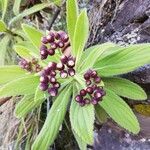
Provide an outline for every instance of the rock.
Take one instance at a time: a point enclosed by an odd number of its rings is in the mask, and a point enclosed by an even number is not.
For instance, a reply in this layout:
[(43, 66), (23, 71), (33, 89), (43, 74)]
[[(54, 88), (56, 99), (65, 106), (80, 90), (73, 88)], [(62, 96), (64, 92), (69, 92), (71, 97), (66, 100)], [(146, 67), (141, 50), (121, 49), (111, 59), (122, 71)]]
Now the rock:
[(146, 140), (147, 139), (140, 137), (142, 138), (138, 139), (132, 135), (129, 134), (117, 129), (116, 130), (111, 127), (107, 124), (105, 124), (100, 130), (95, 133), (95, 140), (93, 148), (93, 150), (149, 150), (150, 148), (150, 141)]

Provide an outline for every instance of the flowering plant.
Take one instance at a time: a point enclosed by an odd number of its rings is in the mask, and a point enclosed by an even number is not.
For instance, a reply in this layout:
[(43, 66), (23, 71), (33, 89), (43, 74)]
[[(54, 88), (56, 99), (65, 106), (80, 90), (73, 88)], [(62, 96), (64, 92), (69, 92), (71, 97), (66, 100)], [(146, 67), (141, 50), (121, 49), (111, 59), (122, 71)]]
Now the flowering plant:
[[(143, 89), (136, 84), (128, 80), (115, 76), (132, 71), (145, 64), (150, 62), (150, 44), (140, 44), (122, 47), (112, 43), (106, 43), (93, 46), (89, 48), (85, 49), (85, 45), (88, 39), (89, 33), (89, 23), (86, 10), (81, 10), (80, 14), (76, 0), (67, 0), (67, 25), (68, 35), (62, 31), (50, 31), (45, 34), (42, 32), (28, 25), (24, 24), (22, 26), (26, 39), (15, 45), (14, 48), (18, 55), (22, 58), (18, 65), (0, 67), (0, 85), (0, 98), (5, 97), (22, 95), (23, 97), (20, 102), (16, 105), (15, 114), (18, 118), (25, 118), (27, 114), (32, 111), (43, 103), (47, 97), (51, 97), (52, 105), (47, 116), (44, 124), (39, 134), (32, 145), (32, 150), (46, 150), (55, 140), (67, 112), (69, 112), (69, 115), (72, 131), (79, 146), (82, 150), (86, 149), (87, 144), (92, 145), (94, 140), (94, 127), (95, 115), (101, 122), (101, 117), (106, 113), (119, 125), (132, 133), (137, 134), (140, 130), (138, 120), (128, 105), (122, 98), (123, 97), (134, 100), (146, 100), (147, 96)], [(64, 49), (69, 48), (71, 49), (71, 53), (65, 54)]]

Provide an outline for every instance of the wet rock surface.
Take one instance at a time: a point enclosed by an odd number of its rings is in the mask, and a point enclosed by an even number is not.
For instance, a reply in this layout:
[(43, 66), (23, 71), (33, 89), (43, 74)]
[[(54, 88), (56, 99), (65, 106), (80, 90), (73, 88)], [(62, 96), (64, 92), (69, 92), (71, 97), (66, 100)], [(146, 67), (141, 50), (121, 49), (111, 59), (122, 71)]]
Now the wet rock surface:
[(127, 133), (113, 129), (109, 126), (108, 125), (104, 125), (95, 135), (96, 136), (94, 145), (93, 150), (149, 150), (150, 148), (150, 141), (143, 138), (139, 139), (137, 139), (132, 135), (130, 135)]

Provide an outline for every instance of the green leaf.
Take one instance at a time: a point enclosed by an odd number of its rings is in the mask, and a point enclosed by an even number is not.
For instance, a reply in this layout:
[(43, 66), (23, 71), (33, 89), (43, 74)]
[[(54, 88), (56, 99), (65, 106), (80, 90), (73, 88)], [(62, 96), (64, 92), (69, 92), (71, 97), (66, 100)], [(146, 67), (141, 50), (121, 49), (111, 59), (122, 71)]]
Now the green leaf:
[(24, 77), (14, 80), (10, 82), (9, 82), (0, 88), (0, 98), (8, 97), (10, 96), (25, 95), (30, 95), (34, 93), (35, 93), (35, 91), (39, 83), (39, 78), (38, 76), (28, 75), (25, 77)]
[(138, 44), (136, 45), (128, 46), (128, 47), (120, 49), (121, 50), (116, 53), (112, 53), (114, 54), (109, 55), (103, 59), (99, 60), (94, 66), (95, 69), (98, 70), (99, 74), (102, 76), (111, 76), (120, 74), (127, 73), (136, 69), (141, 66), (150, 62), (150, 44)]
[(27, 50), (24, 51), (29, 51), (29, 54), (37, 58), (39, 58), (39, 50), (37, 50), (37, 49), (31, 42), (27, 41), (23, 41), (23, 42), (18, 43), (14, 46), (15, 48), (15, 46), (20, 47)]
[(33, 57), (32, 56), (30, 53), (30, 52), (27, 47), (16, 44), (14, 47), (14, 49), (19, 56), (27, 60), (32, 60)]
[(60, 6), (61, 6), (62, 2), (62, 0), (49, 0), (49, 1), (54, 3), (55, 5)]
[(41, 45), (41, 38), (43, 35), (41, 32), (33, 27), (30, 26), (26, 24), (24, 24), (22, 25), (23, 31), (24, 31), (31, 42), (37, 49), (38, 53), (39, 51), (39, 49)]
[(0, 66), (4, 65), (5, 63), (6, 56), (5, 56), (7, 51), (7, 47), (10, 41), (10, 37), (6, 35), (7, 36), (4, 36), (0, 42), (1, 47), (0, 52)]
[(18, 15), (20, 11), (20, 5), (22, 0), (14, 0), (13, 11), (15, 15)]
[(8, 0), (0, 0), (0, 2), (2, 13), (2, 19), (3, 21), (7, 10), (8, 2)]
[(70, 119), (72, 128), (75, 132), (85, 143), (89, 144), (93, 144), (94, 136), (94, 131), (93, 133), (94, 125), (94, 109), (93, 105), (89, 105), (82, 107), (75, 101), (75, 95), (77, 95), (77, 93), (75, 89), (74, 90), (74, 95), (71, 103), (70, 112)]
[(26, 74), (27, 72), (22, 69), (18, 66), (14, 65), (10, 65), (12, 66), (1, 66), (0, 69), (0, 84), (3, 84), (19, 78), (26, 76)]
[(104, 52), (108, 50), (108, 48), (114, 47), (116, 45), (112, 43), (106, 43), (99, 45), (95, 46), (94, 45), (92, 49), (88, 48), (90, 49), (86, 51), (88, 51), (88, 55), (83, 59), (81, 61), (81, 67), (79, 67), (84, 73), (88, 68), (92, 68), (95, 63), (99, 58), (100, 60), (100, 58), (103, 54)]
[(30, 8), (25, 10), (21, 13), (19, 14), (11, 20), (10, 21), (9, 25), (10, 24), (11, 25), (20, 20), (27, 16), (28, 16), (41, 10), (45, 8), (50, 6), (52, 3), (48, 2), (42, 2), (44, 3), (34, 5), (34, 6)]
[(77, 21), (78, 13), (79, 15), (78, 5), (76, 0), (67, 0), (66, 8), (67, 12), (66, 11), (67, 17), (67, 27), (70, 40), (71, 44), (72, 46), (73, 44), (73, 39), (75, 31), (75, 26)]
[(76, 58), (76, 63), (78, 64), (80, 61), (80, 59), (82, 55), (83, 50), (88, 39), (89, 33), (89, 23), (87, 14), (86, 10), (83, 10), (79, 16), (76, 23), (74, 36), (73, 43), (73, 54)]
[(53, 104), (49, 112), (43, 127), (35, 141), (32, 146), (32, 150), (47, 150), (50, 145), (52, 145), (59, 131), (59, 129), (62, 123), (66, 113), (69, 100), (70, 100), (71, 92), (71, 87), (68, 87), (67, 85), (67, 87), (63, 89), (63, 90), (56, 99)]
[(106, 96), (104, 97), (102, 102), (100, 102), (100, 104), (102, 107), (114, 121), (120, 125), (120, 126), (133, 133), (136, 134), (140, 131), (140, 129), (138, 121), (136, 117), (128, 105), (118, 96), (113, 92), (107, 89), (105, 89), (106, 91)]
[(75, 132), (74, 130), (73, 132), (74, 136), (77, 142), (80, 149), (81, 150), (87, 150), (87, 145)]
[(24, 96), (19, 102), (16, 106), (15, 109), (15, 115), (18, 119), (19, 118), (27, 117), (25, 116), (36, 108), (40, 106), (44, 101), (46, 99), (41, 98), (41, 100), (39, 97), (38, 101), (35, 102), (34, 100), (34, 96), (32, 95), (26, 95), (28, 96)]
[(7, 29), (7, 27), (5, 23), (1, 20), (0, 21), (0, 32), (5, 32)]
[(147, 96), (144, 90), (138, 85), (126, 79), (121, 78), (117, 77), (112, 77), (114, 78), (104, 78), (103, 80), (106, 88), (110, 89), (111, 90), (117, 94), (117, 95), (121, 96), (134, 100), (146, 100), (147, 98)]
[(103, 123), (107, 122), (108, 117), (109, 118), (106, 112), (100, 105), (96, 105), (95, 108), (96, 118), (97, 118), (99, 122), (103, 124)]
[(35, 102), (39, 100), (40, 99), (41, 99), (45, 97), (44, 92), (40, 90), (39, 86), (38, 86), (35, 92), (34, 101)]

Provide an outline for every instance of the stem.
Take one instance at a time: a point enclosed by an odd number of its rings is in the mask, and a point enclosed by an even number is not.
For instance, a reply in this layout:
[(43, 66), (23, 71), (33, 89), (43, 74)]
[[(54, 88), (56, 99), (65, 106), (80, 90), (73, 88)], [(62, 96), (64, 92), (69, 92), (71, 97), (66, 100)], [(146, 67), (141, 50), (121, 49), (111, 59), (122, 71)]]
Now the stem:
[(11, 35), (15, 37), (17, 36), (18, 37), (22, 39), (23, 41), (24, 39), (24, 38), (18, 34), (11, 31), (12, 30), (7, 29), (6, 32)]
[(52, 27), (57, 18), (61, 11), (61, 9), (62, 8), (58, 7), (57, 6), (56, 11), (52, 19), (48, 28), (48, 30), (51, 30)]

